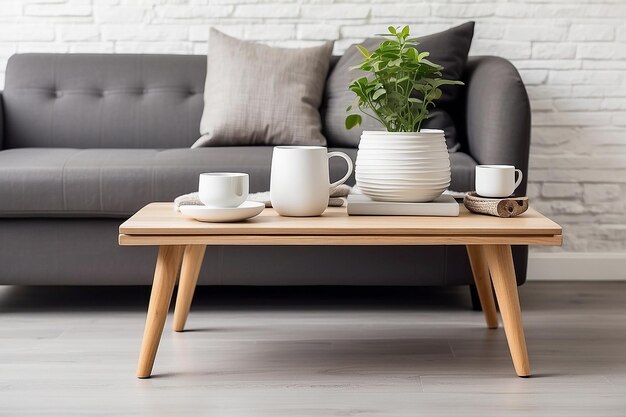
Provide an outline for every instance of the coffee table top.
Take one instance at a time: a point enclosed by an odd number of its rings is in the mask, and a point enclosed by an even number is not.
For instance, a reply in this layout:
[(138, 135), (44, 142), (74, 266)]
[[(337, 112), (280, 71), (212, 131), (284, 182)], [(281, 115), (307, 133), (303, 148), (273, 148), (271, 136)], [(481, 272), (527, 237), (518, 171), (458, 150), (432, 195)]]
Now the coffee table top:
[(258, 216), (243, 222), (231, 223), (204, 223), (189, 219), (174, 210), (173, 203), (150, 203), (121, 225), (119, 241), (121, 245), (176, 245), (180, 244), (259, 245), (297, 244), (306, 245), (406, 245), (429, 244), (520, 244), (561, 245), (563, 231), (559, 225), (531, 208), (526, 213), (514, 218), (506, 219), (470, 213), (461, 205), (459, 217), (395, 216), (348, 216), (345, 207), (328, 208), (321, 217), (281, 217), (272, 209), (266, 209)]

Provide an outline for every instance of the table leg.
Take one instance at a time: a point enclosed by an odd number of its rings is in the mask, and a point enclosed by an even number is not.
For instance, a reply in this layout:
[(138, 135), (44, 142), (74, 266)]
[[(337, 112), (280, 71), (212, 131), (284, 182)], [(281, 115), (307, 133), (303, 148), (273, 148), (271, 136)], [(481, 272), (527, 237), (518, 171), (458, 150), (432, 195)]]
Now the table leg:
[(531, 375), (521, 315), (515, 272), (513, 264), (512, 254), (510, 245), (486, 245), (484, 248), (492, 280), (499, 306), (504, 328), (513, 362), (517, 375), (521, 377), (527, 377)]
[(483, 248), (479, 245), (467, 245), (466, 247), (476, 287), (485, 319), (488, 328), (493, 329), (498, 327), (497, 311), (493, 297), (493, 291), (486, 257)]
[(206, 245), (187, 245), (184, 252), (180, 276), (174, 315), (174, 330), (181, 333), (184, 329), (191, 305), (199, 274), (206, 249)]
[(137, 371), (137, 378), (146, 378), (150, 377), (156, 354), (166, 319), (177, 275), (180, 267), (184, 246), (161, 246), (159, 249), (145, 327)]

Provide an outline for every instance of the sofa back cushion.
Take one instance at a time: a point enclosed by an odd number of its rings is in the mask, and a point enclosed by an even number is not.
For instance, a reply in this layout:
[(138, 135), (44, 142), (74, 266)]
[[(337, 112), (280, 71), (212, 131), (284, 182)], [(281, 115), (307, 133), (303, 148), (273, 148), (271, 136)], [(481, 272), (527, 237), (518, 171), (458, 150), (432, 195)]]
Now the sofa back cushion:
[(112, 148), (174, 148), (189, 147), (197, 140), (203, 104), (203, 94), (206, 69), (206, 57), (185, 55), (93, 54), (19, 54), (11, 57), (7, 65), (5, 87), (3, 94), (5, 122), (4, 148), (33, 147)]

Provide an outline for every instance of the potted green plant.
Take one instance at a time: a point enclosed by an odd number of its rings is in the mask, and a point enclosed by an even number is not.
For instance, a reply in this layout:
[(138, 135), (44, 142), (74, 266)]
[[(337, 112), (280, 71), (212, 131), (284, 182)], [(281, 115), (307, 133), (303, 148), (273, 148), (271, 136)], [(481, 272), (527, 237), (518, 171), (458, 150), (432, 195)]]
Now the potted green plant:
[[(418, 51), (416, 39), (410, 37), (410, 27), (396, 28), (391, 25), (378, 47), (371, 52), (357, 44), (364, 60), (354, 68), (370, 74), (353, 81), (348, 87), (356, 96), (355, 103), (347, 108), (348, 113), (357, 107), (361, 113), (378, 121), (385, 131), (363, 131), (356, 162), (356, 181), (361, 191), (373, 199), (385, 201), (414, 202), (433, 201), (450, 185), (450, 164), (443, 130), (421, 129), (422, 124), (428, 117), (429, 111), (442, 94), (440, 86), (460, 84), (463, 82), (441, 78), (443, 67), (428, 60), (429, 52)], [(346, 116), (345, 125), (348, 130), (362, 123), (362, 116), (358, 112)]]

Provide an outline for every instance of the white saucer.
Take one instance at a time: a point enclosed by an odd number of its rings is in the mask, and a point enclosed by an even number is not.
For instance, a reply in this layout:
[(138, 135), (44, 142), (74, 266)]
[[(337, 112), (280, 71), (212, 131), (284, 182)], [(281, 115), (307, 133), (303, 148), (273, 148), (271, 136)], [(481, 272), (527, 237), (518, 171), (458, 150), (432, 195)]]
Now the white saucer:
[(180, 206), (181, 213), (185, 216), (203, 222), (213, 222), (217, 223), (222, 222), (233, 222), (242, 221), (256, 216), (262, 212), (265, 207), (265, 203), (250, 201), (246, 201), (239, 206), (232, 208), (223, 208), (194, 205), (184, 205)]

